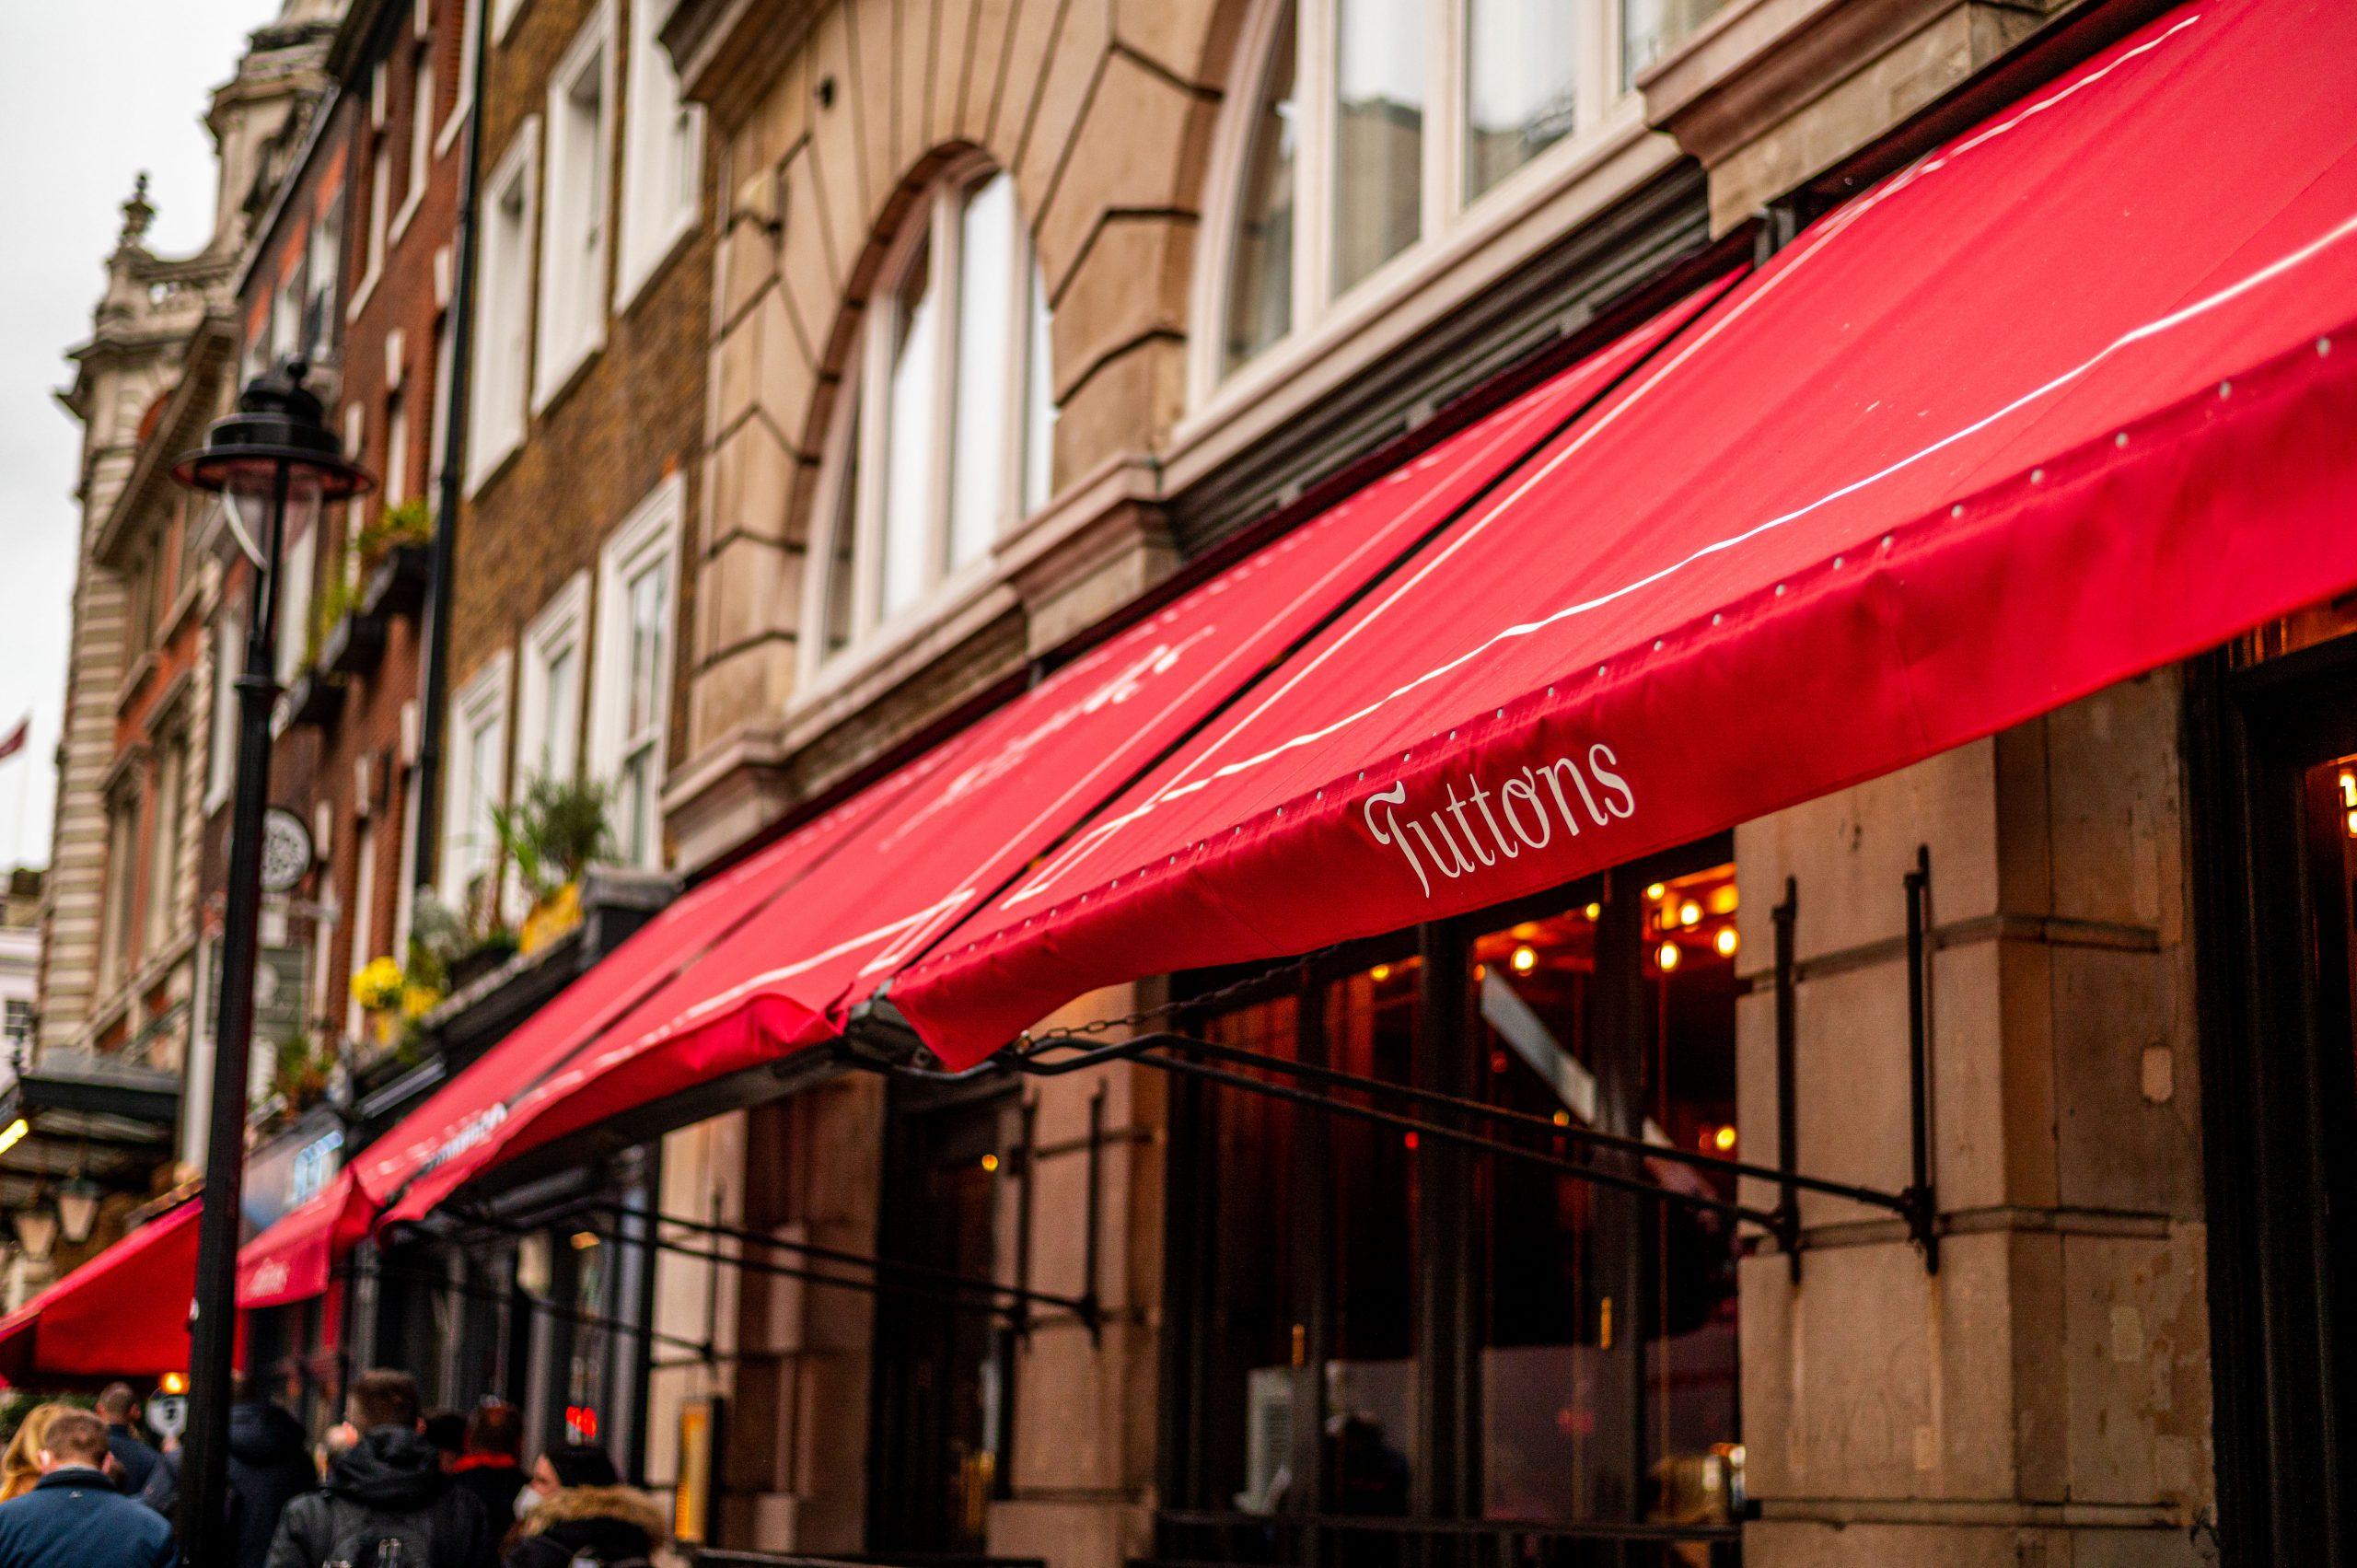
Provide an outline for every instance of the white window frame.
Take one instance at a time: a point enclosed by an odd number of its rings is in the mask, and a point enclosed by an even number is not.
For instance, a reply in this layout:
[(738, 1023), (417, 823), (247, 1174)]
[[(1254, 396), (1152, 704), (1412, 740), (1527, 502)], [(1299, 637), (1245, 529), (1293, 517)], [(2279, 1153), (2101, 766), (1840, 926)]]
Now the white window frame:
[[(520, 445), (526, 431), (534, 349), (540, 120), (528, 116), (484, 187), (483, 268), (480, 285), (486, 313), (473, 334), (474, 373), (467, 459), (470, 493), (478, 488)], [(514, 235), (508, 235), (505, 211), (512, 193), (520, 208)], [(510, 310), (514, 318), (503, 334), (500, 315)], [(512, 301), (505, 296), (520, 279), (519, 298)]]
[(410, 497), (411, 420), (409, 411), (410, 399), (406, 393), (396, 391), (387, 398), (387, 436), (382, 481), (383, 504), (389, 507), (401, 503)]
[[(587, 771), (589, 778), (613, 788), (625, 757), (645, 736), (626, 731), (631, 651), (627, 596), (630, 583), (658, 564), (668, 568), (668, 584), (663, 604), (664, 668), (659, 677), (651, 726), (655, 760), (648, 788), (654, 804), (655, 864), (661, 860), (662, 818), (660, 800), (668, 771), (671, 695), (679, 653), (678, 607), (680, 589), (680, 545), (685, 516), (685, 479), (676, 472), (657, 484), (608, 539), (600, 552), (597, 590), (597, 621), (591, 678)], [(613, 830), (618, 855), (625, 849), (626, 834), (618, 821)]]
[(314, 214), (307, 239), (306, 284), (301, 345), (303, 352), (316, 362), (325, 356), (333, 340), (333, 317), (341, 284), (342, 251), (341, 245), (344, 203), (341, 191)]
[(365, 1013), (349, 982), (377, 955), (371, 951), (373, 905), (375, 901), (377, 843), (376, 824), (372, 818), (362, 818), (354, 824), (355, 854), (353, 900), (351, 909), (344, 1036), (357, 1040), (365, 1026)]
[(529, 0), (489, 0), (493, 41), (505, 43), (519, 14), (526, 8)]
[(191, 749), (185, 729), (176, 728), (154, 743), (157, 764), (150, 807), (141, 953), (150, 955), (166, 950), (177, 934), (177, 895), (180, 880), (180, 861), (186, 836), (183, 830)]
[[(873, 285), (828, 438), (804, 588), (803, 624), (819, 632), (799, 640), (800, 689), (815, 697), (841, 675), (938, 616), (941, 606), (989, 577), (991, 553), (952, 566), (954, 513), (949, 492), (954, 459), (964, 198), (998, 172), (979, 156), (954, 163), (926, 188), (911, 220), (889, 248)], [(887, 612), (883, 606), (886, 485), (877, 480), (888, 471), (891, 363), (900, 326), (899, 293), (920, 250), (926, 256), (935, 290), (933, 467), (929, 481), (925, 585), (909, 603)], [(1038, 296), (1032, 285), (1037, 261), (1017, 192), (1015, 255), (1009, 269), (1011, 339), (1003, 406), (1020, 412), (1003, 429), (1000, 482), (1004, 490), (995, 538), (1003, 538), (1049, 498), (1033, 493), (1031, 356), (1041, 344), (1030, 323)], [(839, 653), (828, 650), (826, 636), (840, 529), (852, 530), (853, 609), (847, 642)], [(848, 497), (843, 487), (855, 469), (861, 482)], [(1057, 412), (1051, 401), (1046, 421), (1051, 433)]]
[[(1620, 0), (1582, 0), (1574, 130), (1477, 196), (1468, 196), (1464, 165), (1466, 33), (1473, 0), (1427, 0), (1420, 238), (1344, 289), (1334, 287), (1335, 64), (1337, 0), (1261, 0), (1249, 16), (1236, 55), (1239, 72), (1215, 129), (1204, 206), (1204, 231), (1193, 278), (1189, 356), (1189, 406), (1195, 410), (1248, 398), (1387, 308), (1457, 243), (1469, 242), (1472, 220), (1516, 215), (1573, 171), (1596, 159), (1604, 145), (1642, 123), (1636, 94), (1620, 84)], [(1294, 12), (1300, 132), (1295, 150), (1290, 326), (1283, 336), (1238, 366), (1223, 365), (1230, 273), (1251, 138), (1281, 19)]]
[(282, 688), (302, 672), (309, 638), (312, 606), (317, 593), (319, 533), (326, 524), (323, 513), (297, 537), (283, 542), (280, 564), (271, 589), (275, 598), (277, 616), (274, 672)]
[(234, 785), (237, 761), (238, 694), (236, 682), (244, 667), (245, 619), (241, 606), (225, 604), (212, 628), (213, 660), (208, 732), (208, 778), (202, 808), (208, 818), (228, 803)]
[[(484, 869), (495, 872), (500, 854), (487, 808), (506, 802), (510, 764), (512, 651), (503, 649), (471, 677), (452, 699), (439, 863), (443, 901), (453, 910), (465, 910), (470, 882)], [(493, 751), (496, 777), (481, 782), (474, 777), (475, 738), (486, 723), (497, 727)], [(466, 808), (480, 782), (482, 820), (470, 823)]]
[[(656, 34), (674, 0), (630, 0), (627, 90), (624, 97), (624, 159), (618, 219), (621, 245), (615, 310), (626, 313), (694, 227), (701, 205), (704, 111), (701, 105), (682, 103), (677, 74)], [(677, 162), (676, 134), (685, 136), (685, 156)]]
[(389, 238), (390, 144), (380, 131), (375, 134), (376, 147), (371, 160), (368, 224), (366, 240), (366, 264), (364, 276), (349, 307), (348, 319), (356, 319), (376, 288), (383, 273)]
[(412, 118), (408, 145), (406, 183), (402, 204), (391, 222), (391, 240), (397, 242), (407, 230), (425, 194), (435, 154), (434, 146), (434, 111), (436, 80), (431, 42), (418, 42), (412, 50)]
[[(571, 767), (558, 782), (567, 782), (579, 772), (586, 751), (581, 700), (590, 680), (587, 638), (590, 589), (589, 574), (586, 569), (575, 574), (543, 608), (524, 632), (517, 689), (515, 769), (519, 783), (528, 784), (540, 776), (540, 757), (559, 724), (571, 726)], [(569, 653), (575, 659), (575, 683), (569, 714), (551, 711), (549, 673), (559, 656)]]
[[(544, 111), (546, 144), (543, 160), (537, 327), (539, 346), (530, 408), (540, 412), (570, 384), (576, 371), (604, 346), (613, 247), (615, 113), (619, 104), (613, 0), (602, 0), (585, 20), (551, 75)], [(570, 129), (576, 90), (595, 72), (599, 99), (592, 146), (576, 145)], [(587, 157), (583, 213), (572, 212), (576, 157)], [(576, 297), (564, 277), (576, 268), (589, 279), (587, 298)]]

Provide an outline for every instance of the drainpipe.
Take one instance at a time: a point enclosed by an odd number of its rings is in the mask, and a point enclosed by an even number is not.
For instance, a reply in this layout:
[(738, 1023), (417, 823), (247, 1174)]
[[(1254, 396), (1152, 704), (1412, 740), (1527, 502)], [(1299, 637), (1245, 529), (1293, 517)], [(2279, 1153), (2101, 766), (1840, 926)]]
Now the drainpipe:
[(445, 459), (438, 480), (426, 610), (418, 762), (412, 784), (417, 804), (412, 886), (422, 891), (435, 883), (439, 834), (439, 786), (443, 767), (448, 679), (449, 614), (454, 574), (455, 542), (466, 468), (478, 248), (477, 223), (484, 103), (487, 96), (491, 27), (487, 0), (469, 0), (474, 10), (474, 52), (470, 104), (454, 240), (450, 388), (443, 445)]

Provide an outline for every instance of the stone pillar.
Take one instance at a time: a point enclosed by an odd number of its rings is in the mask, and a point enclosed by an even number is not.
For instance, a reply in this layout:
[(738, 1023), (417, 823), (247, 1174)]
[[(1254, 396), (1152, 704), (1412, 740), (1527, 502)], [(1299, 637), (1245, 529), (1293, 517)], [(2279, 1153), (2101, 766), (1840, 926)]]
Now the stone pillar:
[(1803, 1280), (1789, 1284), (1784, 1257), (1763, 1251), (1740, 1274), (1746, 1481), (1761, 1515), (1745, 1532), (1749, 1568), (1864, 1564), (2189, 1563), (2202, 1561), (2189, 1530), (2211, 1508), (2212, 1481), (2199, 1109), (2174, 672), (2111, 688), (2041, 720), (1741, 828), (1736, 836), (1748, 993), (1739, 1018), (1742, 1145), (1752, 1159), (1774, 1162), (1776, 1121), (1771, 911), (1788, 874), (1797, 879), (1797, 1150), (1803, 1170), (1896, 1191), (1909, 1181), (1909, 1057), (1903, 877), (1922, 843), (1931, 851), (1933, 1151), (1944, 1237), (1935, 1277), (1894, 1219), (1840, 1200), (1805, 1200)]
[[(993, 1555), (1041, 1558), (1057, 1568), (1116, 1568), (1150, 1551), (1158, 1383), (1157, 1332), (1160, 1314), (1166, 1084), (1153, 1068), (1118, 1065), (1031, 1083), (1024, 1089), (1034, 1118), (1031, 1279), (1035, 1288), (1077, 1297), (1089, 1290), (1087, 1231), (1091, 1105), (1098, 1105), (1096, 1285), (1103, 1317), (1096, 1336), (1074, 1315), (1042, 1308), (1017, 1361), (1011, 1495), (992, 1504), (988, 1545)], [(1045, 1028), (1131, 1013), (1141, 987), (1124, 986), (1096, 993), (1051, 1018)]]

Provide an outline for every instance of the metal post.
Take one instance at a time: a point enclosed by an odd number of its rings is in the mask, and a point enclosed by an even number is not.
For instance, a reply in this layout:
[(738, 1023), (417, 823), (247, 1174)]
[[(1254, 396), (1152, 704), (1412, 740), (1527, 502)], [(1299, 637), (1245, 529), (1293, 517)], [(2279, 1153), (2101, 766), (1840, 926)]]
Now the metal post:
[(1102, 1079), (1096, 1086), (1089, 1103), (1085, 1203), (1084, 1280), (1081, 1298), (1086, 1305), (1083, 1314), (1094, 1342), (1101, 1342), (1101, 1295), (1099, 1291), (1102, 1156), (1104, 1135), (1104, 1116), (1107, 1090)]
[(276, 574), (282, 552), (288, 477), (282, 465), (275, 483), (262, 568), (254, 574), (255, 612), (250, 616), (245, 671), (238, 679), (238, 745), (226, 894), (223, 952), (192, 1323), (189, 1423), (184, 1441), (179, 1523), (181, 1560), (204, 1565), (229, 1560), (226, 1461), (236, 1328), (235, 1295), (261, 897), (261, 862), (270, 761), (272, 710), (279, 690), (273, 676), (277, 606)]
[(1910, 1063), (1911, 1133), (1911, 1178), (1910, 1189), (1910, 1229), (1922, 1249), (1927, 1272), (1935, 1274), (1940, 1265), (1932, 1143), (1929, 1026), (1927, 1005), (1930, 853), (1927, 845), (1919, 845), (1916, 867), (1906, 873), (1908, 992)]
[(1020, 1145), (1016, 1152), (1015, 1185), (1016, 1204), (1014, 1266), (1016, 1288), (1013, 1330), (1018, 1340), (1028, 1342), (1031, 1329), (1030, 1266), (1032, 1254), (1034, 1165), (1036, 1155), (1037, 1103), (1027, 1098), (1018, 1110)]
[(1778, 1214), (1778, 1239), (1786, 1255), (1790, 1283), (1798, 1285), (1802, 1274), (1799, 1191), (1794, 1179), (1798, 1171), (1796, 1075), (1795, 931), (1797, 905), (1796, 877), (1787, 877), (1782, 900), (1771, 912), (1774, 943), (1774, 1001), (1778, 1145), (1777, 1164), (1782, 1176)]

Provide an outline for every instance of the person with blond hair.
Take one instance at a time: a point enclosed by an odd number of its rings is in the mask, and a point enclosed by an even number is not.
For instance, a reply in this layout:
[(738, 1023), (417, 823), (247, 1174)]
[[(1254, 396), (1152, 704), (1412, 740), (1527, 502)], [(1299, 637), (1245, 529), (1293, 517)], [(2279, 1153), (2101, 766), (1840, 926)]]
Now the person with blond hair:
[(43, 1402), (27, 1411), (4, 1453), (0, 1453), (0, 1502), (10, 1501), (33, 1490), (42, 1475), (39, 1458), (50, 1423), (59, 1411), (69, 1407), (54, 1402)]

